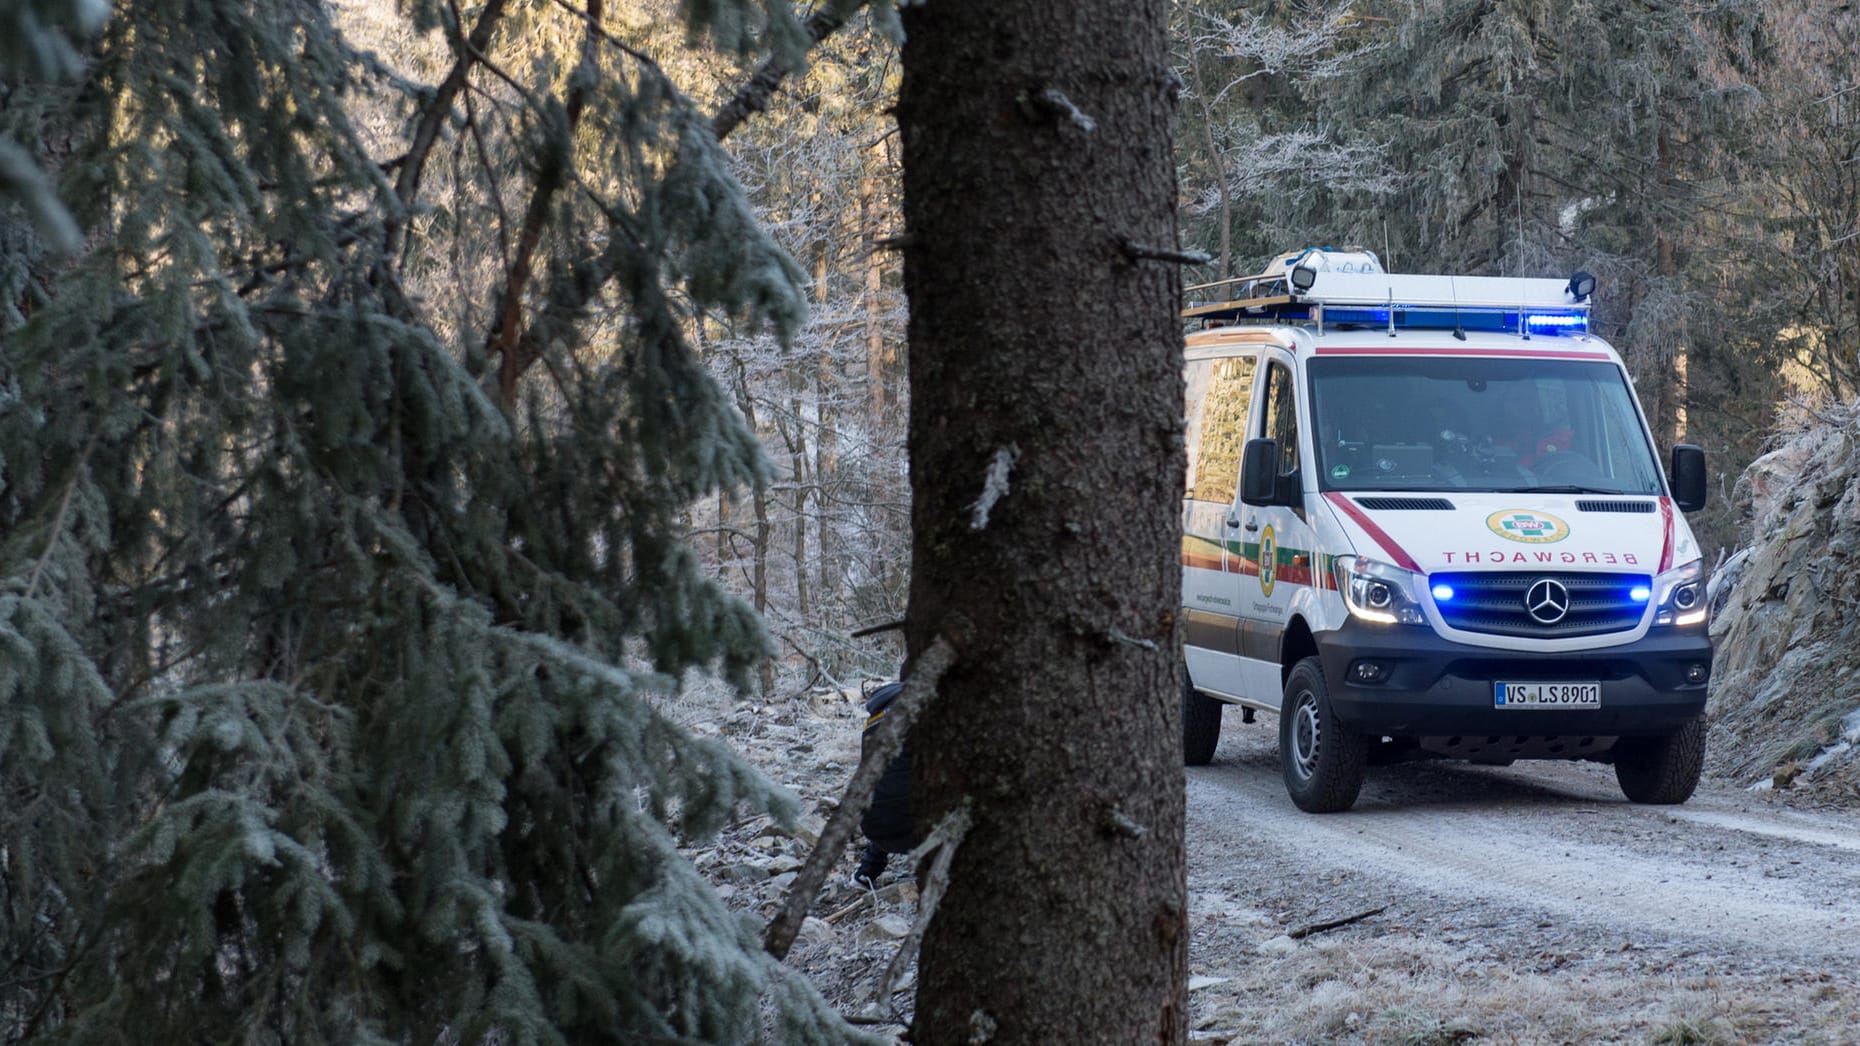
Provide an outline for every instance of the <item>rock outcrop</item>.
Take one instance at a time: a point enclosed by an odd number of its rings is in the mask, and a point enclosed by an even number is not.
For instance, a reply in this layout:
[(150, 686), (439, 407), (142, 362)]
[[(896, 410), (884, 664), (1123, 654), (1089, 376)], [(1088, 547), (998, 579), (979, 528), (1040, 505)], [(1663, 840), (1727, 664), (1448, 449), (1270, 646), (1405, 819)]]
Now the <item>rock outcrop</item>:
[(1795, 788), (1816, 801), (1860, 803), (1860, 401), (1847, 406), (1804, 415), (1771, 452), (1752, 463), (1739, 480), (1733, 495), (1743, 512), (1743, 547), (1719, 567), (1711, 583), (1716, 657), (1708, 709), (1713, 721), (1707, 769), (1755, 787)]

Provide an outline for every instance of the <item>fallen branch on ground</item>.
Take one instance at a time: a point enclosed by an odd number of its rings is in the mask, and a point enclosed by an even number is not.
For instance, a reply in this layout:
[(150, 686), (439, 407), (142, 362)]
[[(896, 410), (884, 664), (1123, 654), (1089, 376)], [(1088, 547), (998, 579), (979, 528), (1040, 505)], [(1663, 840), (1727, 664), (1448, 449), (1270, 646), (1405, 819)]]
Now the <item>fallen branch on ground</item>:
[(1286, 936), (1296, 940), (1343, 927), (1372, 917), (1387, 911), (1387, 905), (1336, 920), (1312, 924), (1289, 931)]

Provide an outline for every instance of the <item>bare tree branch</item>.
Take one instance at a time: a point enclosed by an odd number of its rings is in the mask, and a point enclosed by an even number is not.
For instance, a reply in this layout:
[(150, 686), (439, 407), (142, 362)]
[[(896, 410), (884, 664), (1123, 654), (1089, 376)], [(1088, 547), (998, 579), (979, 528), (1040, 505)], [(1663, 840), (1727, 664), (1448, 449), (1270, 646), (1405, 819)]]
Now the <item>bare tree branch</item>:
[(874, 1002), (888, 1007), (895, 993), (949, 884), (951, 866), (955, 853), (972, 824), (972, 814), (967, 800), (952, 811), (909, 856), (913, 868), (928, 854), (933, 856), (925, 873), (916, 916), (911, 927), (875, 989)]
[(1344, 927), (1385, 912), (1388, 906), (1386, 905), (1349, 916), (1311, 924), (1288, 931), (1286, 936), (1295, 940), (1303, 939), (1316, 934)]

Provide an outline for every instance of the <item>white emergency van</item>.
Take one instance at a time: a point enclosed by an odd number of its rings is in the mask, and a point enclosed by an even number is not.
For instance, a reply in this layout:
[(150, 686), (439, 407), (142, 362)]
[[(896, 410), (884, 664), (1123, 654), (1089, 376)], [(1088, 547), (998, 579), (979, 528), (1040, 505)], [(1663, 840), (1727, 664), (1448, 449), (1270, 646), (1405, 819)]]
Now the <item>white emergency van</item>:
[(1433, 757), (1504, 764), (1517, 759), (1581, 759), (1612, 763), (1624, 795), (1639, 803), (1683, 803), (1697, 786), (1705, 747), (1703, 712), (1712, 659), (1701, 552), (1682, 514), (1706, 504), (1705, 456), (1697, 447), (1677, 445), (1665, 473), (1619, 354), (1588, 328), (1594, 280), (1387, 274), (1370, 251), (1314, 249), (1282, 256), (1259, 275), (1225, 283), (1222, 299), (1186, 308), (1187, 488), (1183, 505), (1184, 741), (1189, 765), (1213, 759), (1225, 705), (1277, 713), (1283, 778), (1296, 805), (1312, 813), (1345, 810), (1355, 802), (1369, 765)]

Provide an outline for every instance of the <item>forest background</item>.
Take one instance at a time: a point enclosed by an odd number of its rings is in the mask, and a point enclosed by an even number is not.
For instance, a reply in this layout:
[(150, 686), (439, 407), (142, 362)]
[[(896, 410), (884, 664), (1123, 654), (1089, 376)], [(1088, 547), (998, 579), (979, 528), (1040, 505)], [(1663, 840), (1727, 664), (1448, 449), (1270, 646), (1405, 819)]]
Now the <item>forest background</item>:
[[(905, 320), (899, 257), (896, 12), (845, 2), (804, 23), (779, 5), (688, 2), (270, 3), (8, 0), (0, 15), (0, 644), (0, 822), (6, 889), (0, 1008), (17, 1037), (80, 1040), (131, 1025), (156, 1038), (396, 1039), (504, 1028), (514, 1041), (620, 1035), (835, 1040), (838, 1023), (681, 869), (674, 847), (746, 802), (782, 811), (788, 802), (720, 743), (683, 736), (659, 710), (693, 673), (716, 672), (766, 701), (897, 673), (898, 639), (852, 633), (903, 617), (911, 578)], [(1599, 275), (1596, 329), (1623, 351), (1660, 443), (1698, 442), (1712, 458), (1715, 504), (1694, 523), (1709, 551), (1738, 540), (1731, 485), (1784, 415), (1860, 393), (1860, 17), (1849, 3), (1181, 3), (1172, 7), (1182, 243), (1208, 256), (1188, 284), (1253, 270), (1280, 251), (1318, 243), (1375, 248), (1392, 271)], [(769, 61), (793, 74), (765, 112), (743, 117), (730, 100)]]

